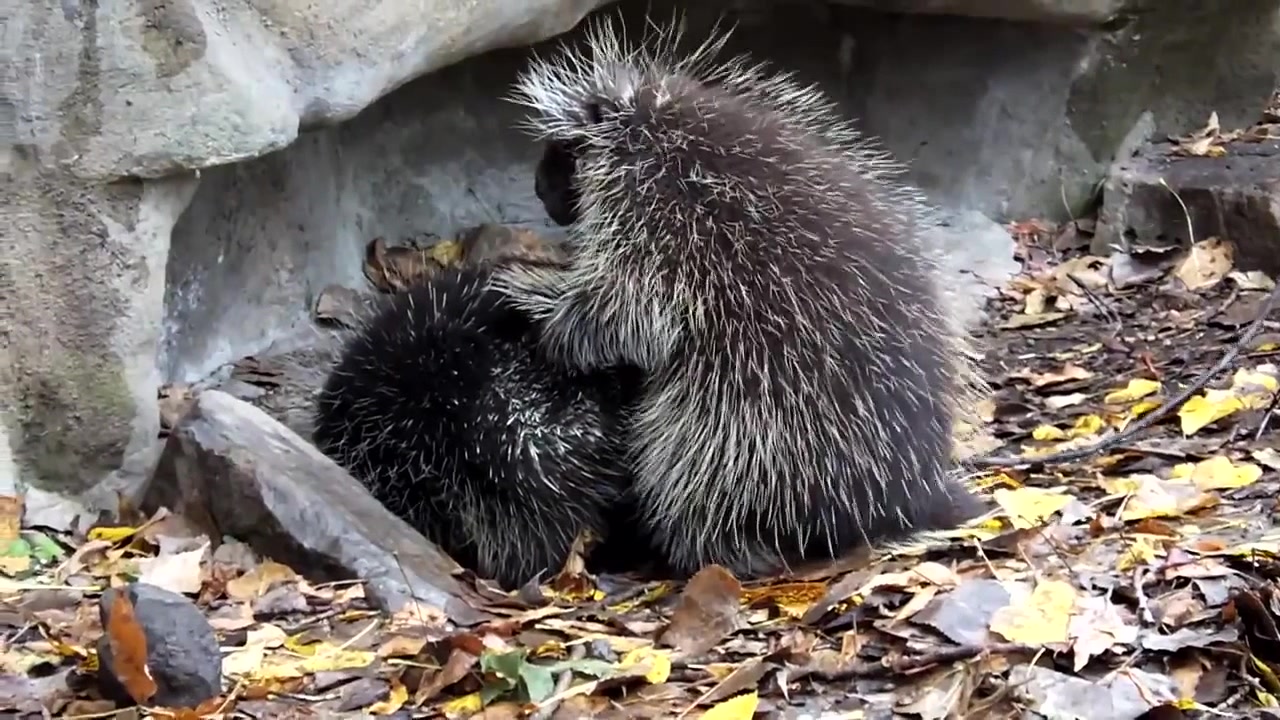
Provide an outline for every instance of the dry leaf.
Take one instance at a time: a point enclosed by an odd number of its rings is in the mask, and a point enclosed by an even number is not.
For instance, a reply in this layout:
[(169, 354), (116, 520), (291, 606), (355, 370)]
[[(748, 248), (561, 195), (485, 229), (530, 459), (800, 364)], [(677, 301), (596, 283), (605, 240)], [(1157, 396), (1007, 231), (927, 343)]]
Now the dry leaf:
[(414, 696), (414, 705), (420, 705), (435, 698), (445, 689), (460, 681), (468, 675), (478, 662), (478, 655), (455, 647), (442, 668), (435, 672), (424, 675)]
[(193, 550), (150, 558), (139, 558), (137, 563), (140, 570), (139, 581), (160, 587), (179, 594), (194, 595), (199, 593), (202, 587), (203, 570), (202, 563), (209, 545), (207, 543)]
[(114, 675), (135, 702), (145, 704), (158, 690), (147, 662), (148, 653), (145, 633), (136, 618), (133, 606), (125, 591), (117, 591), (113, 600), (104, 631), (108, 639), (113, 660), (111, 668)]
[(1038, 583), (1030, 595), (997, 610), (992, 617), (990, 629), (1004, 637), (1009, 641), (1032, 645), (1067, 642), (1069, 638), (1068, 630), (1070, 618), (1077, 599), (1077, 590), (1071, 585), (1063, 581), (1048, 580)]
[(1093, 657), (1109, 650), (1114, 646), (1130, 644), (1136, 641), (1139, 627), (1127, 623), (1120, 613), (1120, 609), (1104, 597), (1080, 597), (1075, 604), (1075, 613), (1070, 619), (1068, 632), (1074, 655), (1074, 670), (1079, 673)]
[(651, 684), (658, 684), (666, 682), (669, 677), (672, 667), (670, 656), (667, 652), (650, 647), (640, 647), (634, 649), (623, 656), (619, 663), (619, 667), (631, 674), (641, 674), (645, 681)]
[(1209, 288), (1220, 282), (1232, 270), (1234, 261), (1232, 245), (1217, 238), (1209, 238), (1194, 244), (1174, 270), (1174, 274), (1188, 290), (1194, 291)]
[(727, 569), (717, 565), (709, 565), (702, 569), (690, 579), (681, 595), (668, 626), (658, 640), (695, 657), (709, 651), (725, 636), (737, 629), (740, 609), (741, 584)]
[(1071, 313), (1063, 312), (1047, 312), (1042, 314), (1034, 315), (1019, 314), (1013, 315), (1006, 321), (999, 326), (1002, 329), (1015, 329), (1041, 326), (1050, 324), (1068, 317)]
[(366, 712), (375, 715), (390, 715), (398, 712), (408, 699), (408, 691), (398, 678), (392, 677), (388, 696), (385, 700), (375, 703), (367, 708)]
[(992, 497), (1002, 508), (1014, 527), (1020, 529), (1029, 529), (1043, 526), (1053, 515), (1059, 512), (1073, 500), (1073, 496), (1067, 494), (1063, 488), (1050, 489), (1023, 487), (1014, 489), (1006, 488), (998, 488), (992, 493)]
[(1104, 403), (1113, 404), (1129, 403), (1139, 400), (1161, 390), (1161, 382), (1142, 378), (1136, 378), (1129, 381), (1126, 387), (1109, 393), (1104, 398)]
[(228, 598), (235, 600), (249, 600), (256, 599), (279, 583), (297, 581), (298, 577), (295, 571), (285, 565), (271, 561), (265, 561), (244, 575), (227, 582), (225, 591)]
[(1171, 478), (1177, 480), (1187, 480), (1195, 484), (1201, 491), (1232, 489), (1247, 486), (1257, 481), (1263, 474), (1262, 468), (1251, 463), (1235, 463), (1225, 456), (1215, 456), (1196, 463), (1182, 463), (1175, 466), (1171, 472)]
[(754, 716), (759, 702), (757, 693), (753, 691), (726, 700), (712, 707), (700, 716), (702, 720), (751, 720)]

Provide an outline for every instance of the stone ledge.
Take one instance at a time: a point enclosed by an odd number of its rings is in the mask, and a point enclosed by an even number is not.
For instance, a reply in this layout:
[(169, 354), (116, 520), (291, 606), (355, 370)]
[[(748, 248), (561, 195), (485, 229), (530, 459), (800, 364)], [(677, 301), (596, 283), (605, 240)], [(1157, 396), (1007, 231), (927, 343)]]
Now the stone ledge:
[(1215, 236), (1231, 242), (1236, 250), (1236, 266), (1243, 270), (1260, 270), (1273, 277), (1280, 273), (1280, 139), (1257, 142), (1233, 142), (1222, 146), (1225, 152), (1220, 158), (1173, 156), (1173, 144), (1166, 142), (1143, 145), (1132, 158), (1115, 163), (1106, 182), (1094, 250), (1098, 252), (1188, 247), (1191, 242)]
[(1133, 0), (836, 0), (841, 4), (862, 7), (883, 12), (950, 15), (1069, 25), (1100, 25), (1109, 22), (1136, 4)]

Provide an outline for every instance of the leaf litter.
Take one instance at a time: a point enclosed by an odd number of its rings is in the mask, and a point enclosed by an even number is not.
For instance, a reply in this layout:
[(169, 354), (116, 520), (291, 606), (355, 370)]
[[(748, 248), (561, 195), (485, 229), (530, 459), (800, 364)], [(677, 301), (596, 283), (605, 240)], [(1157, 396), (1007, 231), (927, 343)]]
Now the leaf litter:
[[(113, 707), (97, 691), (95, 642), (106, 633), (121, 681), (146, 716), (178, 718), (380, 716), (450, 718), (689, 717), (714, 718), (899, 716), (913, 718), (1161, 718), (1235, 716), (1280, 705), (1280, 530), (1274, 525), (1280, 470), (1273, 416), (1280, 336), (1261, 337), (1236, 372), (1192, 399), (1140, 441), (1082, 462), (1038, 472), (996, 471), (979, 478), (993, 510), (988, 516), (926, 545), (799, 569), (787, 578), (744, 583), (716, 565), (682, 583), (589, 576), (578, 547), (560, 575), (509, 596), (485, 588), (495, 620), (467, 628), (452, 627), (438, 609), (418, 605), (387, 616), (374, 611), (359, 583), (311, 583), (301, 572), (228, 541), (216, 546), (165, 511), (147, 519), (124, 507), (118, 524), (95, 527), (82, 537), (18, 526), (21, 499), (0, 497), (0, 713), (106, 718)], [(1030, 222), (1013, 225), (1024, 270), (994, 301), (985, 339), (994, 395), (981, 412), (984, 449), (1043, 454), (1092, 440), (1149, 412), (1220, 354), (1244, 323), (1218, 320), (1267, 284), (1234, 269), (1229, 246), (1212, 239), (1117, 282), (1124, 259), (1085, 255), (1085, 225)], [(95, 605), (103, 589), (134, 580), (190, 597), (216, 632), (223, 655), (223, 694), (193, 709), (146, 707), (155, 687), (142, 633), (129, 602), (116, 602), (103, 629)]]

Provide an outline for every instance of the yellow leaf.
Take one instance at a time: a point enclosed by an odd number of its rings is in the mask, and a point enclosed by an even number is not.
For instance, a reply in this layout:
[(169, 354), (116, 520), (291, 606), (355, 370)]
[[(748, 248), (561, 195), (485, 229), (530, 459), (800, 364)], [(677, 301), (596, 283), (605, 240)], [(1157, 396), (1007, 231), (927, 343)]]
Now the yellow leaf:
[(1280, 383), (1274, 375), (1260, 371), (1241, 368), (1233, 376), (1232, 385), (1233, 389), (1249, 392), (1256, 392), (1259, 388), (1273, 394), (1280, 390)]
[(1131, 379), (1125, 388), (1108, 393), (1104, 398), (1104, 403), (1115, 404), (1133, 402), (1159, 391), (1162, 387), (1160, 382), (1143, 378)]
[(1072, 428), (1068, 433), (1070, 437), (1075, 438), (1085, 437), (1097, 434), (1104, 426), (1104, 420), (1100, 417), (1096, 415), (1087, 415), (1077, 418)]
[(1066, 432), (1052, 425), (1041, 425), (1032, 430), (1032, 435), (1033, 439), (1040, 441), (1063, 440), (1067, 438)]
[(1111, 494), (1126, 495), (1118, 518), (1125, 522), (1157, 517), (1175, 517), (1184, 513), (1204, 507), (1214, 498), (1186, 483), (1164, 480), (1151, 474), (1137, 474), (1122, 478), (1104, 478), (1098, 483)]
[(465, 717), (470, 717), (480, 712), (483, 708), (483, 702), (479, 692), (475, 692), (468, 695), (451, 700), (443, 704), (440, 709), (448, 718)]
[(990, 624), (990, 629), (1012, 642), (1036, 645), (1051, 643), (1063, 643), (1067, 641), (1070, 617), (1076, 603), (1077, 593), (1073, 586), (1063, 581), (1049, 580), (1039, 583), (1028, 597), (997, 610)]
[(812, 605), (822, 599), (828, 591), (828, 587), (822, 583), (778, 583), (755, 589), (744, 590), (742, 594), (743, 602), (757, 607), (766, 603), (777, 608), (783, 613), (797, 619), (802, 618)]
[(450, 240), (446, 240), (437, 243), (429, 248), (427, 255), (433, 260), (442, 266), (448, 267), (458, 262), (461, 258), (463, 254), (462, 247), (460, 243)]
[(1254, 555), (1260, 555), (1273, 557), (1280, 556), (1280, 541), (1257, 541), (1259, 542), (1246, 543), (1232, 546), (1229, 550), (1230, 554), (1242, 557), (1248, 557)]
[(1162, 406), (1159, 401), (1145, 400), (1131, 406), (1129, 410), (1129, 416), (1131, 419), (1140, 417)]
[(1146, 475), (1132, 475), (1121, 477), (1106, 477), (1098, 479), (1099, 485), (1108, 493), (1114, 495), (1122, 495), (1131, 494), (1138, 491), (1141, 486)]
[(999, 327), (1002, 329), (1016, 329), (1020, 328), (1042, 326), (1062, 319), (1068, 317), (1069, 313), (1063, 312), (1048, 312), (1034, 315), (1022, 314), (1012, 315), (1003, 323)]
[(643, 677), (649, 684), (657, 684), (665, 682), (668, 678), (672, 667), (669, 655), (665, 652), (649, 647), (638, 647), (627, 653), (620, 661), (620, 665), (624, 670), (644, 663), (649, 668)]
[(752, 691), (721, 702), (709, 709), (701, 716), (702, 720), (752, 720), (758, 705), (758, 693)]
[(378, 715), (389, 715), (398, 712), (403, 705), (408, 699), (408, 690), (398, 679), (394, 678), (391, 681), (391, 686), (388, 698), (382, 701), (375, 703), (367, 708), (367, 713)]
[(10, 576), (18, 576), (28, 571), (32, 565), (32, 558), (28, 555), (13, 555), (11, 556), (0, 556), (0, 572)]
[(1043, 313), (1047, 310), (1047, 303), (1048, 297), (1043, 288), (1038, 288), (1028, 293), (1024, 299), (1024, 304), (1023, 313), (1029, 315), (1035, 315)]
[(1240, 488), (1256, 482), (1263, 474), (1262, 468), (1251, 463), (1234, 463), (1226, 456), (1215, 456), (1196, 463), (1182, 463), (1175, 466), (1170, 474), (1173, 479), (1190, 481), (1203, 491)]
[(1121, 571), (1127, 571), (1139, 565), (1144, 565), (1154, 562), (1157, 558), (1165, 554), (1162, 548), (1157, 545), (1155, 540), (1148, 536), (1139, 536), (1131, 543), (1122, 555), (1118, 558), (1117, 569)]
[(1129, 406), (1129, 412), (1116, 424), (1116, 428), (1123, 430), (1133, 421), (1138, 419), (1160, 406), (1160, 401), (1154, 400), (1144, 400)]
[(326, 648), (322, 650), (317, 650), (313, 656), (305, 659), (301, 662), (300, 667), (306, 672), (310, 673), (348, 669), (363, 668), (373, 663), (376, 657), (375, 653), (371, 651), (351, 650), (344, 650), (323, 642)]
[[(672, 583), (663, 582), (639, 597), (632, 600), (622, 602), (611, 605), (608, 609), (617, 613), (622, 614), (642, 605), (648, 605), (670, 594), (673, 589)], [(615, 652), (619, 648), (614, 648)]]
[(604, 640), (613, 652), (619, 654), (625, 654), (641, 647), (647, 647), (652, 645), (652, 641), (647, 639), (640, 638), (608, 635), (595, 633), (586, 635), (581, 639), (586, 640)]
[(998, 488), (991, 495), (1005, 512), (1015, 528), (1024, 529), (1039, 527), (1045, 523), (1053, 514), (1058, 512), (1071, 502), (1073, 496), (1066, 494), (1061, 489), (1053, 490), (1038, 488), (1025, 487), (1016, 489)]
[(1203, 428), (1244, 408), (1242, 401), (1228, 391), (1219, 391), (1212, 390), (1191, 398), (1178, 410), (1183, 435), (1191, 435)]
[(92, 540), (99, 540), (109, 542), (113, 544), (120, 542), (133, 536), (137, 532), (137, 528), (129, 527), (98, 527), (90, 530), (87, 535), (87, 539)]
[(252, 644), (236, 650), (223, 657), (222, 671), (225, 675), (233, 677), (238, 676), (248, 676), (253, 674), (262, 666), (266, 653), (266, 648), (261, 644)]

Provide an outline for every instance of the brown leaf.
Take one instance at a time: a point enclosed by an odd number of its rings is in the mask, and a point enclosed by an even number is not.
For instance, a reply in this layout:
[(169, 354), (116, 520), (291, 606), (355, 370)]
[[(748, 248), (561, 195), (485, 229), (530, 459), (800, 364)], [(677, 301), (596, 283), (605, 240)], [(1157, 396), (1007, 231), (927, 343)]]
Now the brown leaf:
[(0, 542), (6, 542), (17, 540), (19, 536), (20, 522), (23, 510), (23, 498), (19, 496), (6, 496), (0, 495)]
[(374, 239), (367, 244), (364, 265), (364, 273), (369, 282), (378, 290), (385, 293), (393, 293), (402, 291), (419, 281), (435, 274), (441, 267), (426, 250), (411, 246), (389, 247), (381, 237)]
[(471, 671), (478, 661), (478, 656), (460, 649), (453, 649), (448, 659), (439, 671), (424, 677), (414, 696), (414, 705), (420, 705), (435, 698), (445, 689), (465, 678)]
[(296, 581), (299, 577), (292, 569), (282, 564), (267, 560), (243, 576), (227, 582), (225, 590), (228, 598), (236, 600), (249, 600), (257, 598), (279, 583)]
[(1232, 245), (1216, 237), (1211, 237), (1194, 244), (1175, 268), (1174, 274), (1189, 291), (1202, 290), (1213, 286), (1220, 282), (1234, 267), (1234, 249)]
[(515, 259), (525, 261), (560, 263), (568, 258), (562, 245), (532, 230), (496, 224), (483, 224), (468, 229), (459, 234), (458, 242), (461, 247), (462, 261), (470, 265), (487, 264)]
[(324, 288), (318, 296), (313, 308), (313, 320), (332, 322), (352, 327), (356, 326), (363, 306), (363, 301), (359, 293), (353, 289), (338, 285), (331, 285)]
[(667, 627), (660, 635), (659, 641), (695, 657), (710, 650), (724, 637), (737, 628), (740, 608), (741, 584), (728, 570), (718, 565), (709, 565), (700, 570), (687, 584)]
[(761, 657), (751, 659), (734, 669), (728, 676), (698, 699), (696, 704), (707, 704), (716, 703), (744, 691), (756, 689), (761, 679), (770, 671), (779, 667), (774, 663), (766, 661)]
[(595, 539), (591, 531), (584, 529), (576, 538), (561, 569), (548, 584), (551, 589), (567, 600), (577, 602), (590, 600), (596, 591), (595, 582), (586, 571), (585, 555), (587, 549)]
[(158, 688), (147, 665), (147, 644), (145, 635), (135, 616), (133, 606), (125, 592), (119, 591), (116, 595), (109, 614), (105, 631), (111, 648), (113, 673), (135, 702), (143, 705), (156, 693)]

